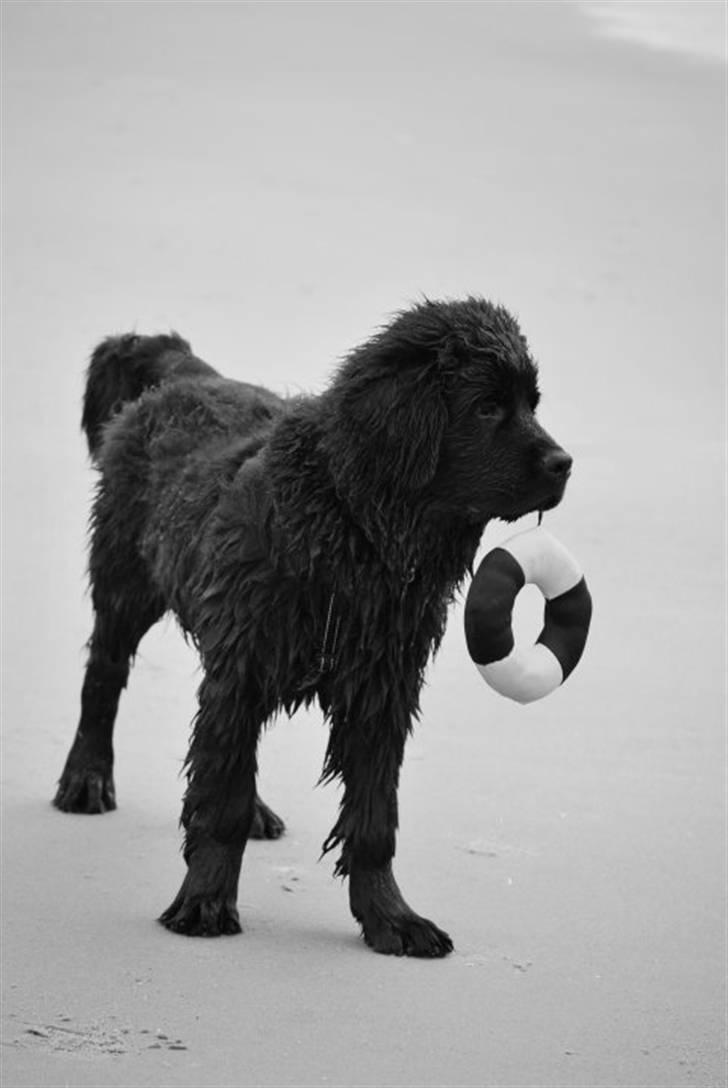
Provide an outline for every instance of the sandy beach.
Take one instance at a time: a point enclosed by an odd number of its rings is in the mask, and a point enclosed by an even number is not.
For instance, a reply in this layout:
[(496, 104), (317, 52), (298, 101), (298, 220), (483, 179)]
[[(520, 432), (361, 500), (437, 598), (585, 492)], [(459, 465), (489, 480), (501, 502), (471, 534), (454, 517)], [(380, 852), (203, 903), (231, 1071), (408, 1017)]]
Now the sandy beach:
[[(2, 1060), (4, 1088), (75, 1086), (486, 1086), (490, 1088), (716, 1088), (726, 1084), (725, 414), (726, 67), (714, 48), (607, 25), (595, 4), (53, 3), (4, 3), (4, 160), (2, 848)], [(109, 332), (178, 330), (220, 371), (285, 392), (322, 390), (338, 360), (395, 311), (420, 298), (474, 293), (499, 301), (517, 314), (541, 368), (542, 422), (576, 458), (566, 499), (545, 523), (581, 560), (594, 598), (594, 622), (584, 658), (566, 686), (525, 708), (488, 689), (467, 656), (459, 601), (424, 694), (422, 720), (404, 758), (397, 873), (408, 899), (452, 933), (456, 952), (437, 963), (374, 956), (363, 944), (321, 843), (334, 822), (338, 789), (316, 787), (326, 740), (320, 714), (278, 720), (261, 741), (261, 793), (289, 825), (280, 842), (249, 844), (240, 888), (243, 936), (210, 941), (176, 938), (154, 922), (183, 877), (178, 819), (184, 782), (180, 775), (199, 677), (196, 659), (170, 620), (143, 640), (115, 733), (118, 811), (98, 818), (62, 815), (49, 803), (76, 725), (91, 609), (85, 590), (85, 531), (93, 480), (79, 426), (83, 372), (92, 347)], [(519, 599), (517, 636), (528, 641), (538, 629), (540, 600)], [(486, 529), (482, 553), (515, 531), (497, 522)], [(694, 5), (706, 26), (716, 24), (716, 3)]]

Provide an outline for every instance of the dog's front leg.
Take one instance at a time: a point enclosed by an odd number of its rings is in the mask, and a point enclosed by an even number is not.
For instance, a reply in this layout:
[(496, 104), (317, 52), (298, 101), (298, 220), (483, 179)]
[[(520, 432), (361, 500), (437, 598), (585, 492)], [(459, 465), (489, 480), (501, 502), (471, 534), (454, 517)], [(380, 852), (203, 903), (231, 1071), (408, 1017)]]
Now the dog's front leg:
[(443, 957), (453, 950), (453, 944), (450, 936), (429, 919), (419, 916), (405, 901), (393, 875), (391, 861), (383, 865), (373, 867), (352, 858), (349, 875), (349, 892), (351, 912), (361, 925), (365, 942), (378, 953), (434, 958)]
[(339, 818), (324, 847), (326, 851), (341, 843), (343, 848), (336, 872), (349, 877), (349, 894), (352, 913), (360, 924), (366, 943), (379, 953), (425, 957), (441, 957), (453, 950), (451, 938), (430, 920), (418, 915), (403, 898), (392, 871), (397, 824), (397, 789), (408, 719), (398, 721), (389, 715), (380, 722), (361, 724), (347, 718), (332, 716), (332, 730), (327, 759), (327, 775), (341, 775), (345, 786)]
[(186, 833), (184, 855), (189, 870), (175, 899), (159, 920), (170, 930), (192, 936), (212, 936), (239, 933), (241, 929), (237, 907), (238, 882), (243, 855), (256, 810), (256, 749), (259, 731), (264, 717), (254, 692), (246, 695), (215, 678), (207, 676), (200, 687), (200, 705), (188, 758), (188, 785), (183, 806), (182, 821)]

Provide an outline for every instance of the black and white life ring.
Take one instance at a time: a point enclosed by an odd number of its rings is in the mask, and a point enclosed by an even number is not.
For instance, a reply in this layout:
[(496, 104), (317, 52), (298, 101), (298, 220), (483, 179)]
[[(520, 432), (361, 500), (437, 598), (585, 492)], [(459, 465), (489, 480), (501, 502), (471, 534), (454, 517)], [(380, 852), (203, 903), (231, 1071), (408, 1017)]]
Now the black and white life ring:
[[(465, 631), (469, 654), (486, 682), (497, 692), (521, 703), (535, 701), (555, 690), (569, 676), (580, 660), (586, 643), (592, 612), (592, 601), (581, 568), (572, 554), (550, 533), (539, 527), (515, 535), (486, 555), (475, 574), (467, 596), (465, 610)], [(535, 645), (516, 648), (512, 629), (512, 610), (517, 595), (526, 583), (537, 585), (545, 598), (544, 625)]]

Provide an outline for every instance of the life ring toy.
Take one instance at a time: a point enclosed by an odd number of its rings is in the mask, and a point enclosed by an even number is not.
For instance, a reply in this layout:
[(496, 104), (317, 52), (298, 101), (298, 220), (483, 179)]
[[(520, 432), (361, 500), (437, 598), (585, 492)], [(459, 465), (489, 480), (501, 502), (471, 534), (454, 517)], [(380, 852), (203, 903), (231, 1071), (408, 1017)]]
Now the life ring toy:
[[(537, 700), (552, 692), (566, 680), (580, 660), (586, 643), (592, 612), (592, 600), (580, 567), (573, 555), (552, 535), (539, 526), (515, 535), (486, 555), (473, 578), (465, 604), (465, 631), (469, 654), (486, 682), (499, 693), (523, 704)], [(511, 624), (513, 605), (518, 594), (526, 583), (537, 585), (545, 599), (544, 626), (535, 644), (529, 647), (515, 647)]]

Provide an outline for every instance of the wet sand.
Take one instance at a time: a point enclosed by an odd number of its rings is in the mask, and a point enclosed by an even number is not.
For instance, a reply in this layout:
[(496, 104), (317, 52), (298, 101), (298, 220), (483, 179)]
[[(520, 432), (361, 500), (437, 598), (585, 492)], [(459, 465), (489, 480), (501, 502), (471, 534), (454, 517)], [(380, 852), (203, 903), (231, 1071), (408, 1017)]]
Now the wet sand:
[[(3, 348), (3, 1080), (4, 1086), (286, 1085), (716, 1087), (725, 1083), (725, 1044), (724, 417), (725, 69), (717, 62), (600, 38), (582, 10), (569, 5), (27, 4), (5, 5), (5, 326)], [(457, 951), (442, 962), (377, 957), (364, 947), (320, 845), (334, 820), (337, 789), (315, 788), (326, 740), (319, 714), (279, 720), (261, 742), (261, 793), (290, 825), (282, 841), (249, 845), (239, 897), (245, 934), (212, 942), (174, 938), (153, 921), (175, 893), (183, 873), (177, 818), (184, 782), (179, 776), (198, 677), (196, 660), (170, 622), (145, 639), (120, 713), (115, 751), (119, 811), (100, 818), (61, 816), (49, 803), (75, 727), (91, 605), (84, 593), (84, 534), (92, 481), (79, 428), (82, 374), (89, 351), (109, 331), (179, 329), (200, 354), (231, 375), (284, 390), (321, 389), (337, 360), (392, 312), (418, 298), (474, 293), (500, 300), (518, 314), (541, 366), (544, 423), (577, 459), (566, 501), (545, 522), (582, 560), (596, 605), (592, 632), (582, 664), (559, 692), (525, 709), (490, 692), (467, 657), (458, 604), (423, 698), (423, 716), (404, 761), (397, 874), (408, 900), (451, 932)], [(519, 607), (519, 638), (533, 637), (538, 601)], [(487, 528), (483, 551), (514, 531), (498, 523)]]

